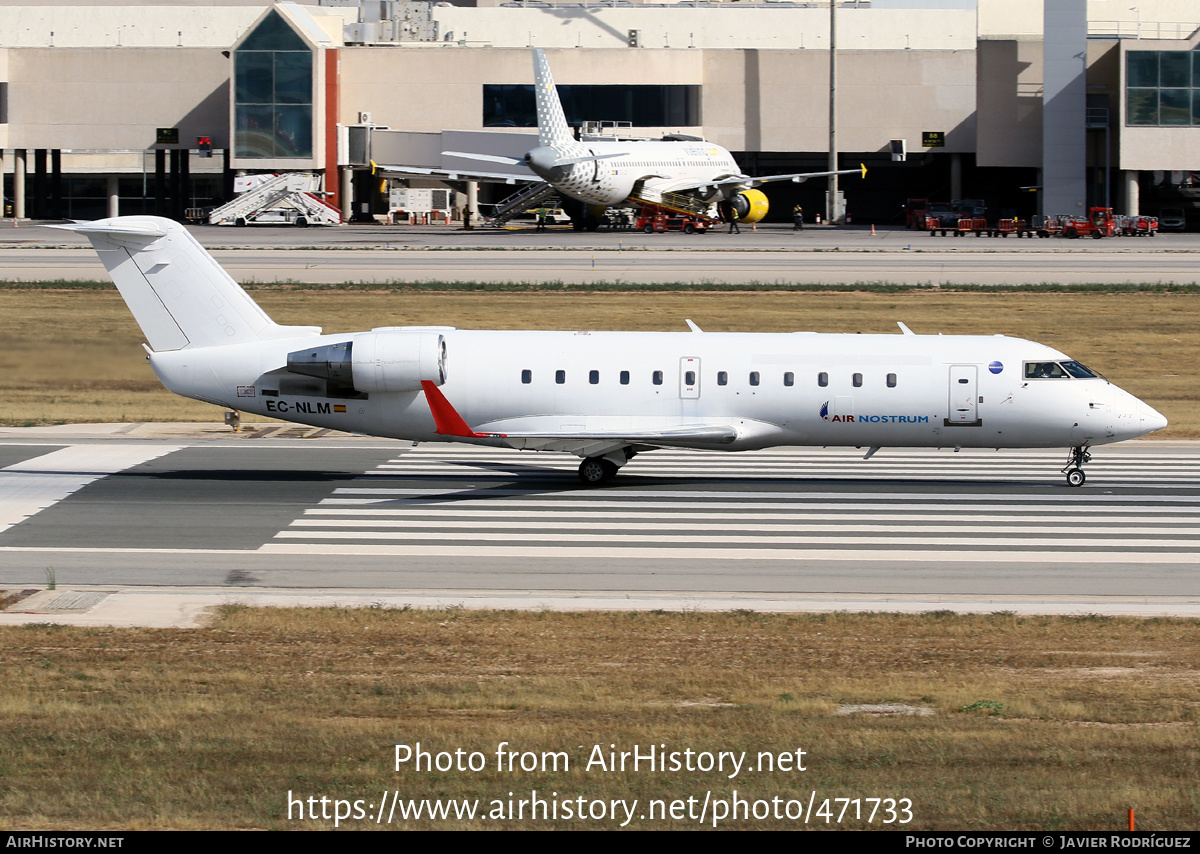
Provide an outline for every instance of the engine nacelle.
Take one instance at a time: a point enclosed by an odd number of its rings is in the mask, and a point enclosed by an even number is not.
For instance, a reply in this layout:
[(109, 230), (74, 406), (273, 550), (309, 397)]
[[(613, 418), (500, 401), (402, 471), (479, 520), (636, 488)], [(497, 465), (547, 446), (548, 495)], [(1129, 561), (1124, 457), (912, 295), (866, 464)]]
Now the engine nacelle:
[(755, 189), (747, 189), (740, 192), (731, 200), (739, 222), (746, 223), (755, 223), (761, 221), (767, 214), (769, 207), (768, 199), (762, 191)]
[(446, 347), (443, 335), (435, 332), (399, 331), (361, 333), (354, 337), (353, 358), (354, 388), (363, 393), (420, 391), (422, 381), (431, 381), (440, 386), (446, 379), (445, 367)]
[(361, 394), (420, 391), (422, 381), (430, 381), (442, 386), (446, 377), (445, 367), (446, 349), (444, 336), (436, 332), (391, 330), (356, 334), (351, 341), (330, 344), (290, 353), (287, 360), (288, 372), (325, 380), (331, 390), (352, 388)]

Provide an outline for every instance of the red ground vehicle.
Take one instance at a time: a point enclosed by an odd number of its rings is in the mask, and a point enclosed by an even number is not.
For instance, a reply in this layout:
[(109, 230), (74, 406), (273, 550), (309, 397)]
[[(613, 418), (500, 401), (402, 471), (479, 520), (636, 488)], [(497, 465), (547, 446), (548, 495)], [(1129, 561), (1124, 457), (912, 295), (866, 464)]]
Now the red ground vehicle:
[(1116, 225), (1120, 234), (1128, 236), (1154, 236), (1158, 233), (1159, 225), (1157, 217), (1139, 215), (1135, 216), (1116, 216)]
[(1075, 238), (1089, 235), (1096, 239), (1117, 234), (1116, 220), (1111, 208), (1097, 207), (1091, 207), (1087, 218), (1070, 216), (1059, 217), (1062, 237)]
[(704, 217), (679, 214), (651, 206), (645, 206), (639, 213), (634, 226), (636, 230), (643, 231), (648, 234), (676, 230), (689, 234), (696, 233), (704, 233), (714, 225), (720, 223)]
[(927, 199), (908, 199), (905, 206), (906, 216), (906, 227), (921, 230), (953, 231), (959, 219), (984, 217), (986, 208), (982, 200), (962, 199), (949, 202), (931, 202)]

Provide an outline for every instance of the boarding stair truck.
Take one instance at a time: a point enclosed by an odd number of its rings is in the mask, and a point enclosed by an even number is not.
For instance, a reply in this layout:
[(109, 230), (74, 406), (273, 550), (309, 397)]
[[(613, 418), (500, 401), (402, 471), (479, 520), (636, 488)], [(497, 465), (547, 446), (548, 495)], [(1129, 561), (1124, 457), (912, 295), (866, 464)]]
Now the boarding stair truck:
[(554, 187), (547, 182), (537, 182), (524, 187), (519, 191), (506, 198), (497, 205), (492, 216), (484, 221), (484, 226), (495, 228), (502, 227), (512, 219), (528, 210), (542, 205), (556, 195)]
[(301, 227), (312, 225), (333, 225), (341, 223), (341, 212), (320, 197), (320, 177), (312, 173), (280, 173), (240, 177), (235, 183), (235, 191), (240, 194), (229, 203), (213, 210), (208, 217), (209, 224), (243, 226), (254, 223), (291, 224)]

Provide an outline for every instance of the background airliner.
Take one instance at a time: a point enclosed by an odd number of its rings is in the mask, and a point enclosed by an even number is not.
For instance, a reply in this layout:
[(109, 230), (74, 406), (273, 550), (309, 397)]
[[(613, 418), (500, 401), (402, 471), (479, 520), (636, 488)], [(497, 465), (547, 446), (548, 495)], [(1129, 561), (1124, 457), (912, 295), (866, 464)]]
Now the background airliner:
[(87, 235), (144, 333), (151, 366), (166, 388), (185, 397), (295, 422), (398, 439), (455, 442), (574, 454), (581, 458), (579, 476), (587, 483), (605, 482), (638, 453), (666, 447), (735, 451), (785, 445), (866, 447), (868, 457), (883, 447), (1069, 448), (1067, 483), (1082, 486), (1090, 447), (1141, 436), (1167, 426), (1157, 411), (1056, 350), (1033, 342), (1001, 336), (914, 335), (903, 324), (899, 335), (723, 333), (687, 332), (475, 331), (441, 327), (383, 327), (364, 332), (323, 335), (318, 327), (277, 325), (225, 272), (184, 227), (166, 219), (135, 216), (57, 226)]
[[(758, 222), (769, 212), (767, 196), (756, 187), (764, 183), (778, 181), (803, 181), (808, 178), (847, 174), (866, 174), (866, 168), (753, 177), (744, 175), (727, 149), (699, 138), (671, 136), (658, 140), (576, 140), (569, 127), (543, 50), (533, 49), (539, 145), (527, 152), (522, 160), (503, 156), (451, 151), (442, 152), (443, 156), (526, 166), (561, 195), (598, 209), (627, 205), (647, 205), (687, 214), (706, 214), (714, 203), (728, 199), (741, 222)], [(454, 173), (458, 179), (469, 179), (473, 176), (464, 171)], [(495, 179), (495, 175), (480, 174), (483, 180)]]

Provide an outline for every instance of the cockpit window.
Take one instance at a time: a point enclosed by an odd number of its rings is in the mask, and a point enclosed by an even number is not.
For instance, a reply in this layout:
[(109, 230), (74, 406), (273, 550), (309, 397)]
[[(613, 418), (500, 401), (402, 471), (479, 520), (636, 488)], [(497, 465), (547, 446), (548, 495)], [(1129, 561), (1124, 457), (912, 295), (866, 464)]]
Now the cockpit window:
[(1057, 378), (1076, 378), (1080, 379), (1097, 378), (1097, 374), (1080, 363), (1073, 361), (1065, 361), (1061, 363), (1055, 362), (1029, 362), (1024, 365), (1026, 379)]
[(1098, 378), (1098, 374), (1085, 366), (1075, 361), (1066, 361), (1062, 363), (1063, 368), (1073, 377), (1082, 379), (1087, 378)]
[(1025, 364), (1025, 379), (1052, 378), (1068, 378), (1069, 374), (1057, 362), (1030, 362)]

